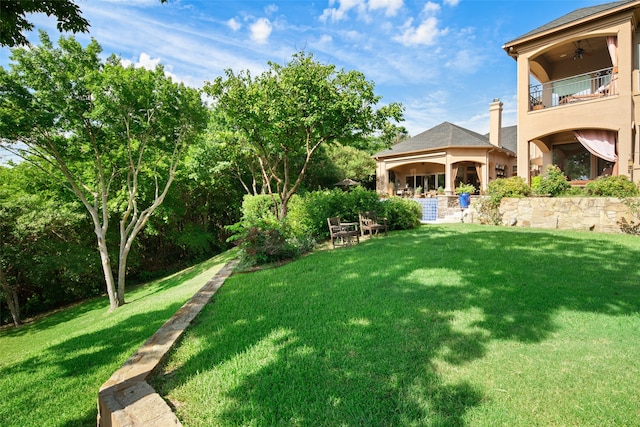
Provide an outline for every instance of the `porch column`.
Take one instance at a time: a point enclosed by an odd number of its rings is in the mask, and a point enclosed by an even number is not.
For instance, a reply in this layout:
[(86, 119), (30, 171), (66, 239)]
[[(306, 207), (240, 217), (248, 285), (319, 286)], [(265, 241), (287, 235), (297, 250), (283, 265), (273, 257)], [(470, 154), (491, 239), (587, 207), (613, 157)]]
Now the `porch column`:
[(450, 195), (454, 194), (455, 190), (454, 185), (455, 176), (452, 176), (452, 167), (450, 155), (447, 153), (445, 156), (445, 194)]
[(380, 161), (380, 159), (377, 163), (376, 178), (376, 190), (378, 193), (382, 193), (386, 194), (388, 191), (388, 172), (387, 168), (386, 161)]
[(480, 166), (481, 168), (481, 172), (482, 176), (480, 177), (481, 181), (481, 187), (479, 190), (483, 193), (485, 192), (488, 186), (489, 182), (489, 174), (490, 176), (489, 169), (489, 160), (487, 157), (487, 160), (485, 164), (481, 164)]

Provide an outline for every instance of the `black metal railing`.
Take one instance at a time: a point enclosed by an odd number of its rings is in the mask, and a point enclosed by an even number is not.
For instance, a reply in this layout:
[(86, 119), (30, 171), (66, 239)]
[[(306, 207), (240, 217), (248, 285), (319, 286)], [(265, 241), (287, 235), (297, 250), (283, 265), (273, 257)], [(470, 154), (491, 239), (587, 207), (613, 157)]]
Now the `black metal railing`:
[(618, 76), (616, 68), (612, 67), (603, 69), (541, 84), (531, 85), (529, 89), (530, 111), (590, 100), (602, 98), (617, 94), (617, 80)]

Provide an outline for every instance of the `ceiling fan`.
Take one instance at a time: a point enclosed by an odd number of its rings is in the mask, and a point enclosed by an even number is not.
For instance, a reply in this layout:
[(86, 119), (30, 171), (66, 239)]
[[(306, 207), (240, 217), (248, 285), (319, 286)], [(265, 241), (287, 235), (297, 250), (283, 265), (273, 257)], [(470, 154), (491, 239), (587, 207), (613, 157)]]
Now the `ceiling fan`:
[(581, 40), (576, 41), (576, 49), (574, 50), (574, 54), (573, 59), (575, 60), (579, 60), (583, 59), (585, 55), (591, 55), (585, 51), (581, 46)]

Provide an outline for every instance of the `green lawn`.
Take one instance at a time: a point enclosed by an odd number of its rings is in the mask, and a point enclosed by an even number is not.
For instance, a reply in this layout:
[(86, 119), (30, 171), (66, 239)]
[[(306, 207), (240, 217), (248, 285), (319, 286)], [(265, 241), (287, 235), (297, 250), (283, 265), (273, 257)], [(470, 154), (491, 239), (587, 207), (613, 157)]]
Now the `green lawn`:
[(129, 291), (126, 296), (128, 303), (111, 314), (107, 314), (108, 302), (106, 297), (88, 301), (17, 329), (0, 330), (0, 427), (57, 426), (95, 426), (97, 413), (97, 396), (99, 388), (139, 347), (229, 260), (231, 254), (227, 253), (179, 273)]
[(279, 268), (231, 276), (198, 318), (167, 363), (164, 374), (153, 383), (171, 401), (185, 426), (295, 425), (306, 426), (623, 426), (640, 425), (640, 238), (627, 236), (454, 224), (397, 232), (350, 247), (317, 252)]

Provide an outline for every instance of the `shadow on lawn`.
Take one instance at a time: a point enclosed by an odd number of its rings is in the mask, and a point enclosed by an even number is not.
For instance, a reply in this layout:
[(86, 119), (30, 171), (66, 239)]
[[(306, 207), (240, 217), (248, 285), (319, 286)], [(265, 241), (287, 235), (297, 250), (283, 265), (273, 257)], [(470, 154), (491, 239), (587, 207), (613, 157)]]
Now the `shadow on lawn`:
[[(464, 426), (464, 414), (483, 400), (483, 392), (467, 382), (445, 383), (436, 370), (438, 359), (460, 365), (483, 357), (491, 340), (514, 340), (522, 342), (541, 342), (562, 325), (555, 324), (554, 315), (563, 309), (612, 315), (625, 315), (640, 312), (638, 252), (618, 243), (609, 235), (596, 240), (590, 235), (482, 228), (446, 228), (433, 226), (399, 233), (342, 250), (320, 252), (274, 270), (230, 277), (216, 297), (219, 303), (207, 305), (189, 334), (201, 341), (201, 350), (169, 377), (157, 380), (165, 395), (180, 384), (189, 387), (192, 378), (254, 354), (263, 354), (252, 372), (236, 372), (237, 385), (228, 389), (223, 383), (218, 391), (232, 402), (216, 420), (226, 425), (429, 425)], [(194, 414), (182, 414), (207, 423), (205, 412), (218, 403), (208, 401)], [(460, 322), (461, 313), (471, 314), (469, 320)]]
[[(175, 303), (162, 309), (127, 317), (92, 333), (67, 338), (37, 354), (0, 369), (0, 390), (4, 398), (0, 402), (0, 424), (4, 426), (47, 425), (82, 426), (95, 425), (97, 413), (96, 401), (99, 388), (120, 365), (179, 308), (181, 304)], [(49, 367), (45, 374), (40, 368), (43, 364)], [(83, 404), (66, 405), (72, 401), (82, 401)], [(52, 420), (66, 420), (62, 423), (56, 423)]]

